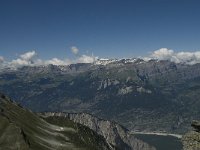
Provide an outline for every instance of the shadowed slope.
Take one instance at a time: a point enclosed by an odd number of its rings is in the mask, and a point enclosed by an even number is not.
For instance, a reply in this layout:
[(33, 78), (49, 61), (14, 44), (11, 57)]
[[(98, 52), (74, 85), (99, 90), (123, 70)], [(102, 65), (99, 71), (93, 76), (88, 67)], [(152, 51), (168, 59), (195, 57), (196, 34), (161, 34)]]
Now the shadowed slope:
[[(98, 135), (93, 131), (86, 127), (79, 124), (74, 123), (70, 120), (66, 121), (59, 125), (51, 124), (38, 117), (37, 115), (19, 106), (8, 98), (2, 94), (0, 94), (0, 150), (18, 150), (16, 149), (25, 150), (31, 149), (34, 150), (61, 150), (85, 149), (90, 150), (97, 149), (110, 149), (106, 143), (105, 139), (101, 136)], [(55, 117), (55, 123), (57, 121)]]

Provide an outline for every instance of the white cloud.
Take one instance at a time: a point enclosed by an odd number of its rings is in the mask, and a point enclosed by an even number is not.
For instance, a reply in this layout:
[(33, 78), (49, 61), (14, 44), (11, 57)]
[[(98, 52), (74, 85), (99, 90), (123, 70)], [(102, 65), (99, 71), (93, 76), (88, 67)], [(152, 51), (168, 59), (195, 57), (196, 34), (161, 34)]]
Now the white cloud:
[(12, 62), (9, 62), (10, 67), (15, 68), (17, 68), (23, 66), (33, 66), (34, 64), (34, 60), (33, 58), (38, 54), (34, 51), (30, 51), (25, 53), (21, 55), (20, 56), (20, 57), (11, 61)]
[[(77, 56), (75, 59), (71, 60), (66, 58), (64, 59), (54, 58), (46, 60), (41, 59), (34, 57), (38, 55), (37, 54), (36, 51), (30, 51), (23, 54), (19, 55), (19, 57), (10, 61), (5, 61), (3, 57), (1, 55), (0, 58), (0, 68), (4, 68), (7, 67), (11, 68), (16, 69), (23, 66), (30, 66), (51, 65), (49, 64), (58, 65), (68, 65), (74, 63), (93, 63), (97, 58), (98, 57), (93, 57), (93, 54), (92, 56), (86, 55)], [(78, 52), (78, 48), (77, 50), (75, 46), (75, 48), (73, 48), (74, 52), (74, 54), (77, 54)]]
[(200, 63), (200, 51), (192, 52), (174, 52), (174, 50), (169, 49), (165, 48), (161, 48), (161, 49), (155, 51), (148, 57), (151, 58), (161, 60), (169, 60), (176, 63), (182, 63), (193, 64)]
[(161, 48), (161, 49), (154, 51), (151, 55), (151, 57), (156, 58), (163, 59), (167, 59), (171, 58), (171, 57), (174, 53), (174, 51), (172, 50), (170, 50), (166, 48)]
[(30, 51), (30, 52), (25, 53), (19, 56), (19, 58), (15, 59), (10, 62), (9, 61), (9, 66), (12, 68), (16, 68), (24, 66), (33, 66), (48, 65), (52, 64), (53, 65), (68, 65), (72, 62), (68, 59), (66, 59), (62, 60), (57, 58), (48, 59), (50, 60), (35, 59), (35, 56), (38, 54), (34, 51)]
[(19, 66), (23, 66), (30, 65), (33, 63), (31, 61), (27, 61), (19, 58), (11, 61), (11, 65), (18, 67)]
[(96, 59), (97, 61), (97, 57), (85, 55), (80, 56), (77, 60), (77, 63), (93, 63)]
[(0, 56), (0, 63), (3, 63), (4, 61), (4, 57)]
[(71, 48), (71, 52), (76, 55), (78, 54), (79, 50), (76, 46), (72, 46)]
[(52, 64), (55, 65), (68, 65), (72, 62), (71, 61), (67, 59), (63, 60), (61, 60), (57, 58), (54, 58), (50, 60), (47, 60), (43, 63), (46, 65)]
[(4, 64), (5, 62), (4, 57), (0, 56), (0, 69), (4, 68), (5, 65)]
[(35, 51), (29, 51), (31, 52), (27, 52), (21, 55), (20, 56), (21, 59), (24, 60), (28, 61), (34, 58), (37, 54)]

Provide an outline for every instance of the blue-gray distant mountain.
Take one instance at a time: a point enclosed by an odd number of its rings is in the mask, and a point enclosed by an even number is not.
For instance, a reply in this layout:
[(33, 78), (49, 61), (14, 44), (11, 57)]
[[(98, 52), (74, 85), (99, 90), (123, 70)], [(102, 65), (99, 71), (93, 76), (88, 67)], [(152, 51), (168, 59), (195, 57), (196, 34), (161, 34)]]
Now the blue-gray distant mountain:
[(181, 63), (177, 64), (166, 60), (161, 61), (155, 60), (145, 61), (141, 59), (116, 59), (112, 60), (100, 60), (92, 64), (75, 64), (67, 66), (57, 66), (51, 65), (47, 66), (23, 67), (16, 70), (5, 69), (0, 72), (0, 90), (9, 95), (13, 98), (18, 100), (20, 104), (27, 107), (36, 112), (47, 111), (81, 112), (87, 112), (106, 119), (110, 119), (119, 123), (131, 130), (142, 131), (153, 131), (177, 133), (183, 133), (187, 131), (190, 126), (191, 119), (200, 119), (200, 96), (200, 64), (189, 65)]

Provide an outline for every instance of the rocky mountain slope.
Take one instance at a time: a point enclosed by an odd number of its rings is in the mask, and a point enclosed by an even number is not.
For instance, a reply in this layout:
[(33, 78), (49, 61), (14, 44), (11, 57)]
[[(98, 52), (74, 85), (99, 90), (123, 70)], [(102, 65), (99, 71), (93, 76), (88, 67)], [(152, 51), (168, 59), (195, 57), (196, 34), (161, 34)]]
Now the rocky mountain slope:
[(51, 65), (47, 66), (27, 67), (23, 67), (16, 70), (12, 70), (6, 69), (0, 72), (0, 90), (9, 95), (13, 98), (18, 100), (20, 104), (38, 112), (45, 111), (53, 111), (75, 112), (73, 113), (84, 112), (89, 113), (99, 117), (118, 122), (130, 130), (150, 132), (154, 131), (159, 132), (184, 133), (189, 129), (191, 120), (200, 119), (199, 115), (200, 111), (200, 99), (198, 95), (200, 94), (200, 64), (191, 65), (183, 64), (178, 64), (168, 61), (160, 61), (154, 60), (146, 61), (139, 59), (122, 59), (120, 60), (102, 60), (95, 63), (97, 64), (75, 64), (67, 66), (55, 66)]
[(100, 135), (101, 135), (105, 138), (108, 143), (108, 145), (116, 147), (121, 150), (155, 150), (155, 148), (147, 144), (136, 138), (131, 134), (130, 134), (128, 130), (118, 124), (117, 123), (106, 120), (101, 119), (93, 116), (89, 114), (83, 113), (75, 114), (77, 113), (53, 113), (47, 112), (49, 113), (43, 113), (42, 116), (46, 118), (57, 117), (61, 117), (69, 119), (73, 121), (74, 122), (79, 123), (83, 125), (88, 127)]
[(194, 131), (189, 132), (185, 135), (184, 135), (182, 139), (184, 147), (184, 150), (200, 150), (200, 121), (193, 121), (192, 124), (193, 129), (194, 127)]
[(29, 111), (19, 106), (15, 103), (11, 101), (8, 97), (6, 97), (2, 94), (0, 94), (0, 150), (43, 150), (74, 150), (94, 150), (92, 149), (101, 150), (103, 149), (108, 150), (112, 149), (107, 145), (106, 140), (101, 136), (97, 134), (93, 131), (86, 127), (69, 120), (70, 119), (61, 120), (58, 118), (52, 118), (46, 121), (40, 118), (36, 115)]
[[(9, 99), (9, 98), (2, 94), (0, 94), (0, 150), (30, 150), (54, 150), (52, 149), (61, 150), (136, 150), (155, 150), (155, 148), (134, 137), (127, 137), (127, 130), (119, 125), (108, 121), (104, 121), (87, 114), (81, 114), (79, 118), (77, 113), (76, 115), (76, 119), (72, 119), (75, 114), (55, 113), (47, 113), (39, 116), (24, 108)], [(96, 130), (88, 124), (95, 125), (99, 128)], [(104, 126), (98, 126), (100, 122), (100, 124)]]

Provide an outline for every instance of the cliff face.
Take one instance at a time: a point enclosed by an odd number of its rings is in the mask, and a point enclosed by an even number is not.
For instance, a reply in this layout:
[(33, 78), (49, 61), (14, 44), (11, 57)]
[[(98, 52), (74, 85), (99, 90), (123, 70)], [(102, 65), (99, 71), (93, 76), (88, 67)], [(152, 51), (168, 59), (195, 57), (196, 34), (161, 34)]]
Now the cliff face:
[(184, 150), (200, 150), (200, 121), (193, 121), (191, 126), (194, 128), (194, 131), (192, 131), (188, 132), (185, 136), (184, 135), (182, 139), (184, 147)]
[(111, 150), (109, 146), (103, 136), (99, 135), (92, 130), (87, 127), (80, 124), (74, 122), (68, 119), (63, 119), (59, 117), (52, 117), (45, 120), (39, 117), (39, 116), (24, 108), (23, 108), (14, 102), (4, 95), (0, 93), (0, 150), (78, 150), (76, 149), (83, 150)]
[(117, 123), (106, 120), (100, 119), (89, 114), (83, 113), (75, 114), (77, 113), (44, 113), (43, 116), (47, 117), (58, 116), (60, 117), (61, 116), (69, 119), (77, 123), (79, 123), (88, 127), (100, 135), (102, 135), (106, 140), (112, 149), (129, 150), (155, 150), (155, 148), (134, 137), (134, 136), (130, 134), (128, 130), (118, 124)]

